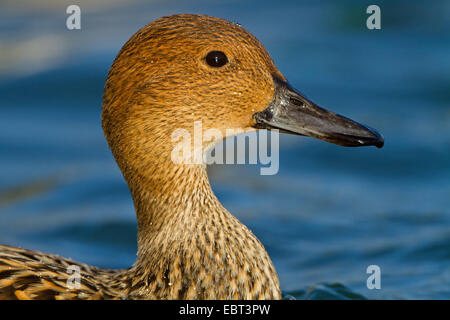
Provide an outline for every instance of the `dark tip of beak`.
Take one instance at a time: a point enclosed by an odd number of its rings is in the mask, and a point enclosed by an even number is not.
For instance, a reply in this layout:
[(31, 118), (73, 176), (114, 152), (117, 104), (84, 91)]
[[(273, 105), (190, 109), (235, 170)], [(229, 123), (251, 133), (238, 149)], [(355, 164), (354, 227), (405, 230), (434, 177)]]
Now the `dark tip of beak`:
[(382, 136), (381, 140), (380, 140), (374, 145), (378, 148), (382, 148), (384, 145), (384, 139)]
[(358, 136), (346, 134), (335, 132), (331, 133), (323, 140), (344, 146), (356, 147), (361, 146), (375, 146), (378, 148), (382, 148), (384, 145), (384, 137), (378, 132), (374, 129), (362, 124), (351, 121), (361, 127), (361, 131), (366, 135), (362, 136)]
[(374, 137), (374, 138), (371, 139), (371, 141), (366, 141), (366, 145), (370, 145), (370, 143), (371, 143), (378, 148), (382, 148), (384, 145), (384, 139), (383, 135), (382, 135), (374, 129), (367, 126), (363, 125), (366, 129), (368, 131), (372, 133)]

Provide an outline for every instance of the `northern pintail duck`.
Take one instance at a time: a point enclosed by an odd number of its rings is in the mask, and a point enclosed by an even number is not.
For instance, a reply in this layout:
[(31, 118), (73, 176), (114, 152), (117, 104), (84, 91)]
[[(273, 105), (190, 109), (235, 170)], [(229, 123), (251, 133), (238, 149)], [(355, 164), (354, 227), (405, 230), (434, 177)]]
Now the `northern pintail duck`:
[[(202, 129), (215, 128), (227, 136), (227, 129), (240, 129), (245, 132), (261, 129), (278, 129), (283, 132), (313, 137), (344, 146), (383, 146), (383, 137), (373, 129), (321, 108), (294, 90), (275, 65), (264, 47), (255, 37), (238, 25), (218, 18), (202, 15), (183, 14), (163, 17), (147, 25), (131, 37), (118, 54), (110, 70), (104, 90), (102, 120), (104, 132), (115, 159), (131, 191), (138, 222), (138, 245), (137, 260), (131, 268), (123, 270), (106, 270), (79, 263), (54, 255), (0, 245), (0, 299), (278, 299), (282, 298), (278, 277), (270, 258), (264, 247), (252, 232), (223, 207), (214, 194), (207, 176), (205, 163), (191, 164), (173, 161), (171, 136), (174, 130), (180, 127), (192, 133), (194, 121), (202, 121)], [(72, 274), (67, 268), (75, 265), (81, 270), (79, 288), (68, 288), (68, 281)], [(205, 149), (218, 141), (203, 141)]]

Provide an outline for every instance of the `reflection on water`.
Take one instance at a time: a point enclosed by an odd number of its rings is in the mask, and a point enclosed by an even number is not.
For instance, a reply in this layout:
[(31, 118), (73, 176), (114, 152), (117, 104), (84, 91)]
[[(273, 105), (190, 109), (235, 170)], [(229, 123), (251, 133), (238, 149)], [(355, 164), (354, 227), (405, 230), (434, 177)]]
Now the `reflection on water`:
[[(1, 10), (0, 47), (2, 52), (0, 63), (0, 242), (55, 253), (102, 267), (121, 268), (132, 264), (135, 257), (136, 224), (129, 192), (109, 152), (100, 127), (101, 98), (105, 77), (115, 55), (127, 38), (142, 25), (159, 16), (180, 12), (205, 13), (237, 21), (254, 34), (265, 44), (280, 69), (293, 85), (319, 104), (379, 129), (385, 135), (386, 145), (381, 151), (374, 148), (347, 149), (307, 138), (281, 135), (280, 170), (276, 176), (260, 176), (258, 166), (230, 165), (212, 166), (209, 170), (215, 192), (226, 207), (252, 229), (265, 245), (276, 266), (285, 296), (304, 299), (415, 298), (450, 299), (450, 94), (450, 42), (443, 40), (445, 30), (449, 31), (448, 6), (443, 0), (424, 5), (401, 1), (379, 3), (382, 11), (382, 31), (365, 30), (365, 9), (358, 1), (286, 3), (256, 2), (219, 4), (202, 2), (188, 4), (136, 2), (126, 7), (119, 2), (103, 7), (97, 2), (86, 2), (82, 31), (75, 32), (64, 30), (65, 9), (56, 3), (41, 11), (9, 5)], [(381, 266), (382, 290), (368, 290), (366, 268), (372, 264)]]

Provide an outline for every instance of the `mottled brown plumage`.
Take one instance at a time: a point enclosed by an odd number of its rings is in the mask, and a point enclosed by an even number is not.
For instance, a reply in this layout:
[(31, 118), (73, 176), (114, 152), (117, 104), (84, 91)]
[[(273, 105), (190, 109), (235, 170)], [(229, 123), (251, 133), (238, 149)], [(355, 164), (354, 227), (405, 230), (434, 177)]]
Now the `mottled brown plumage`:
[[(263, 246), (250, 230), (241, 223), (222, 206), (212, 191), (206, 172), (206, 164), (176, 164), (170, 158), (174, 146), (170, 138), (175, 129), (185, 129), (193, 133), (194, 121), (202, 120), (202, 129), (216, 128), (226, 136), (225, 130), (232, 128), (250, 131), (255, 123), (252, 115), (267, 108), (274, 96), (274, 77), (285, 80), (259, 41), (238, 25), (216, 18), (200, 15), (176, 15), (159, 19), (142, 28), (124, 45), (111, 68), (105, 85), (102, 120), (106, 138), (132, 194), (138, 222), (138, 251), (136, 263), (129, 269), (116, 271), (105, 270), (70, 261), (60, 257), (0, 245), (0, 298), (31, 299), (275, 299), (281, 298), (278, 277), (270, 259)], [(65, 283), (68, 278), (67, 265), (79, 265), (82, 272), (81, 289), (68, 289)], [(227, 55), (230, 63), (220, 68), (214, 68), (205, 63), (206, 53), (217, 49)], [(211, 146), (216, 141), (204, 141), (204, 147)]]

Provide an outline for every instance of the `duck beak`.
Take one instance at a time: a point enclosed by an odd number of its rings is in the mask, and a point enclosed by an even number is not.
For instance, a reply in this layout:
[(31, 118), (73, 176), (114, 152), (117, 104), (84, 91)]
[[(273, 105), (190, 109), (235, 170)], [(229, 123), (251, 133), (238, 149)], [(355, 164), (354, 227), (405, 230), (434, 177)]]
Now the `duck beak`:
[(253, 116), (256, 121), (255, 127), (261, 129), (278, 129), (283, 132), (313, 137), (319, 139), (342, 146), (352, 147), (373, 145), (379, 148), (383, 147), (384, 143), (384, 137), (373, 129), (343, 116), (334, 113), (318, 106), (303, 96), (287, 83), (279, 79), (274, 78), (275, 89), (274, 98), (269, 107), (262, 111), (254, 114)]

